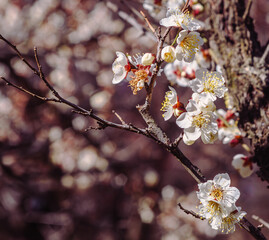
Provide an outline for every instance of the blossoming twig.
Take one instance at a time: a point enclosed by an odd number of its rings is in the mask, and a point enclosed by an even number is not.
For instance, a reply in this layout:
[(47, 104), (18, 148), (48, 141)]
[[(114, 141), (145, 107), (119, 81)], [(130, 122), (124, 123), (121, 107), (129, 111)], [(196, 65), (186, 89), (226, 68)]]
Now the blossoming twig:
[[(141, 129), (130, 124), (119, 124), (105, 120), (94, 114), (92, 110), (87, 110), (63, 98), (46, 79), (46, 78), (42, 70), (41, 64), (40, 64), (36, 48), (34, 49), (36, 62), (38, 69), (34, 68), (27, 60), (26, 61), (16, 47), (9, 42), (0, 35), (0, 39), (4, 41), (15, 50), (17, 54), (21, 59), (45, 84), (48, 88), (54, 95), (57, 101), (56, 102), (62, 103), (71, 107), (78, 113), (95, 119), (100, 126), (101, 127), (93, 129), (104, 129), (107, 127), (111, 127), (128, 131), (140, 134), (152, 139), (174, 155), (181, 162), (184, 167), (193, 177), (197, 182), (205, 182), (206, 178), (202, 174), (199, 168), (193, 165), (187, 157), (175, 146), (170, 144), (170, 140), (162, 130), (156, 123), (152, 117), (149, 112), (149, 108), (152, 96), (153, 87), (154, 85), (159, 68), (162, 62), (160, 56), (164, 41), (169, 32), (171, 28), (168, 28), (163, 36), (161, 36), (160, 27), (158, 33), (158, 37), (159, 35), (157, 58), (155, 71), (153, 73), (152, 78), (147, 90), (147, 97), (145, 103), (142, 107), (138, 107), (139, 111), (149, 127), (146, 129)], [(249, 232), (253, 236), (257, 239), (266, 239), (261, 232), (260, 229), (256, 228), (245, 218), (243, 218), (240, 223), (241, 226)], [(13, 84), (8, 84), (11, 86), (32, 96), (45, 101), (47, 99), (28, 91)], [(0, 79), (4, 80), (3, 78)]]
[(119, 114), (117, 114), (118, 113), (114, 110), (112, 110), (112, 114), (113, 112), (115, 115), (120, 121), (123, 125), (126, 125), (125, 121), (121, 118)]

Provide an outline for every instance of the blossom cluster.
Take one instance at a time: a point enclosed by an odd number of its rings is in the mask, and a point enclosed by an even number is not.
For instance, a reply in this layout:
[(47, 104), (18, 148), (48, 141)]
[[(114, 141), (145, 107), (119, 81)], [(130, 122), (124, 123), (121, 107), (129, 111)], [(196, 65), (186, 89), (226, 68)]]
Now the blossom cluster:
[(165, 120), (167, 120), (172, 116), (171, 111), (173, 111), (174, 115), (177, 117), (176, 122), (178, 126), (184, 129), (183, 140), (185, 144), (190, 145), (192, 144), (200, 137), (205, 144), (213, 143), (217, 139), (218, 131), (218, 125), (217, 120), (218, 118), (215, 112), (216, 108), (214, 102), (219, 96), (219, 98), (223, 97), (227, 89), (224, 85), (225, 81), (221, 74), (217, 72), (211, 72), (202, 68), (195, 71), (195, 79), (188, 82), (189, 88), (190, 86), (193, 91), (192, 97), (189, 101), (186, 107), (187, 108), (183, 108), (182, 103), (179, 102), (176, 92), (172, 87), (170, 87), (171, 93), (166, 93), (166, 97), (167, 95), (174, 96), (165, 99), (162, 110), (167, 112), (163, 115)]
[[(179, 7), (183, 7), (185, 5), (185, 1), (183, 0), (144, 0), (143, 7), (143, 8), (147, 10), (150, 15), (157, 20), (158, 20), (164, 17), (166, 13), (166, 9), (170, 9)], [(195, 16), (199, 14), (204, 11), (204, 6), (197, 0), (191, 0), (189, 4), (189, 7), (193, 16)]]
[(197, 192), (197, 196), (200, 201), (199, 209), (199, 213), (201, 217), (207, 219), (210, 225), (213, 229), (220, 230), (224, 233), (231, 233), (235, 231), (235, 224), (239, 222), (246, 214), (247, 212), (241, 211), (241, 207), (236, 207), (235, 203), (238, 199), (240, 195), (239, 190), (235, 187), (230, 187), (231, 180), (230, 179), (229, 174), (225, 173), (216, 175), (213, 180), (208, 180), (207, 182), (198, 184), (199, 191)]
[[(217, 111), (218, 119), (217, 119), (219, 131), (218, 129), (218, 136), (219, 140), (223, 142), (223, 144), (228, 144), (232, 147), (233, 147), (239, 144), (245, 145), (243, 141), (244, 134), (240, 131), (237, 125), (238, 120), (235, 120), (235, 119), (237, 115), (234, 109), (232, 108), (231, 108), (226, 111), (222, 109), (218, 109)], [(232, 162), (232, 166), (236, 169), (243, 178), (249, 177), (253, 172), (254, 170), (253, 166), (252, 157), (248, 157), (243, 154), (236, 154), (233, 158)]]
[[(166, 93), (166, 96), (161, 110), (166, 112), (162, 115), (166, 121), (173, 115), (177, 118), (176, 122), (178, 126), (184, 129), (183, 140), (185, 144), (190, 145), (192, 144), (200, 137), (205, 144), (213, 143), (217, 138), (218, 131), (217, 116), (215, 112), (216, 108), (214, 102), (218, 98), (222, 98), (227, 90), (225, 86), (225, 80), (219, 72), (211, 72), (204, 68), (198, 68), (198, 65), (194, 61), (195, 54), (197, 53), (204, 42), (197, 31), (201, 26), (200, 22), (192, 18), (188, 12), (183, 12), (178, 9), (169, 9), (167, 12), (167, 17), (160, 20), (160, 24), (166, 27), (178, 27), (182, 29), (179, 33), (177, 39), (177, 45), (175, 49), (172, 45), (163, 48), (161, 54), (162, 59), (170, 64), (173, 63), (173, 65), (169, 65), (165, 67), (165, 72), (169, 80), (176, 82), (182, 86), (189, 86), (193, 91), (192, 97), (185, 108), (183, 108), (176, 95), (176, 91), (170, 87), (171, 91)], [(186, 64), (192, 64), (192, 66), (184, 66)], [(178, 69), (174, 70), (175, 65)]]
[(125, 79), (127, 79), (132, 90), (134, 95), (144, 87), (146, 83), (150, 83), (150, 79), (153, 70), (155, 66), (155, 55), (150, 53), (146, 53), (142, 56), (138, 54), (132, 57), (128, 56), (121, 52), (116, 52), (117, 57), (112, 66), (112, 70), (114, 75), (112, 82), (113, 84), (117, 84), (121, 82)]

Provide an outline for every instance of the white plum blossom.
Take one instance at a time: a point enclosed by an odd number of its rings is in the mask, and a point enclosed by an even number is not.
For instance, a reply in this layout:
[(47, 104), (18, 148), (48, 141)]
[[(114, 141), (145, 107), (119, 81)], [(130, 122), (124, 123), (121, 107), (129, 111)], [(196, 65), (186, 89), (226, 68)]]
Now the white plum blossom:
[[(187, 112), (182, 113), (177, 119), (176, 122), (179, 127), (184, 128), (183, 140), (185, 144), (189, 145), (193, 144), (200, 136), (204, 144), (212, 144), (216, 140), (217, 136), (218, 128), (217, 121), (217, 117), (215, 113), (211, 111), (202, 111), (199, 105), (196, 101), (191, 99), (186, 107)], [(208, 103), (213, 106), (211, 102)], [(207, 110), (206, 106), (203, 107)], [(208, 107), (209, 110), (212, 107)]]
[(167, 5), (167, 9), (175, 8), (179, 8), (184, 6), (185, 5), (185, 1), (183, 0), (168, 0)]
[[(112, 81), (113, 85), (119, 83), (125, 79), (127, 79), (132, 90), (134, 95), (144, 87), (146, 83), (150, 83), (152, 72), (156, 65), (154, 62), (155, 58), (154, 54), (148, 53), (144, 54), (143, 57), (139, 54), (131, 57), (131, 56), (126, 57), (125, 53), (117, 52), (117, 59), (113, 62), (112, 69), (114, 76)], [(157, 76), (160, 76), (162, 69), (159, 69)], [(152, 55), (154, 58), (153, 60)]]
[(238, 143), (242, 142), (243, 137), (241, 133), (241, 132), (237, 126), (237, 123), (232, 119), (231, 119), (228, 126), (220, 127), (220, 121), (218, 121), (219, 127), (218, 135), (218, 139), (224, 143), (222, 144), (228, 144), (228, 143), (233, 147), (237, 145)]
[(228, 144), (228, 143), (233, 147), (237, 145), (238, 143), (242, 142), (243, 136), (243, 135), (237, 126), (237, 122), (233, 119), (232, 118), (236, 115), (233, 110), (228, 110), (227, 112), (222, 109), (218, 109), (217, 112), (218, 117), (219, 117), (217, 121), (218, 121), (218, 128), (219, 126), (218, 136), (219, 140), (223, 142), (223, 144)]
[(186, 30), (182, 30), (179, 34), (178, 38), (177, 39), (176, 56), (177, 60), (181, 61), (183, 60), (187, 62), (192, 62), (194, 59), (196, 52), (199, 51), (200, 46), (203, 45), (204, 41), (203, 40), (200, 36), (200, 33), (193, 31), (195, 32), (189, 32)]
[(191, 5), (193, 15), (195, 16), (204, 11), (204, 6), (203, 5), (199, 3), (194, 3), (196, 4)]
[(143, 8), (147, 10), (152, 17), (158, 20), (165, 17), (167, 9), (173, 8), (177, 8), (181, 7), (185, 4), (184, 0), (144, 0), (143, 7)]
[(205, 49), (201, 47), (199, 51), (197, 53), (196, 52), (195, 59), (200, 67), (205, 68), (210, 68), (211, 64), (211, 55), (209, 54), (209, 50), (207, 49)]
[(241, 207), (234, 207), (234, 210), (231, 210), (230, 214), (226, 217), (225, 217), (221, 220), (220, 225), (217, 229), (220, 229), (222, 233), (228, 234), (229, 233), (233, 233), (235, 230), (235, 224), (242, 220), (242, 219), (246, 214), (246, 212), (242, 211), (241, 212)]
[(185, 111), (184, 105), (180, 102), (179, 101), (177, 94), (174, 88), (173, 88), (169, 86), (170, 91), (167, 91), (166, 93), (164, 103), (163, 101), (161, 111), (165, 111), (165, 113), (161, 116), (163, 116), (165, 121), (169, 120), (172, 117), (173, 113), (175, 117), (181, 116), (180, 115), (181, 113)]
[(249, 177), (253, 172), (254, 171), (253, 166), (253, 164), (250, 157), (248, 157), (242, 154), (236, 154), (233, 158), (232, 165), (239, 173), (243, 178)]
[(191, 16), (190, 16), (189, 12), (183, 13), (180, 9), (176, 8), (171, 8), (173, 9), (168, 9), (166, 16), (167, 17), (160, 20), (160, 25), (167, 27), (181, 27), (185, 30), (193, 31), (198, 30), (201, 26), (201, 24)]
[(150, 53), (145, 53), (142, 57), (141, 62), (144, 66), (148, 66), (152, 64), (154, 63), (152, 62), (154, 62), (156, 58), (154, 54)]
[(192, 63), (187, 63), (183, 61), (180, 61), (176, 60), (172, 63), (169, 63), (165, 66), (164, 71), (165, 74), (167, 78), (171, 83), (172, 84), (176, 84), (182, 87), (186, 87), (189, 85), (189, 81), (195, 78), (195, 72), (198, 68), (197, 62), (196, 61), (190, 62)]
[(238, 198), (239, 198), (240, 194), (239, 190), (235, 187), (230, 187), (231, 180), (230, 179), (229, 174), (226, 173), (222, 174), (217, 174), (214, 178), (213, 180), (208, 180), (207, 182), (198, 184), (199, 192), (197, 192), (197, 196), (199, 200), (203, 203), (211, 201), (215, 202), (226, 208), (231, 208)]
[(218, 202), (209, 201), (204, 204), (199, 205), (199, 213), (201, 217), (203, 217), (208, 220), (209, 224), (212, 228), (212, 229), (219, 230), (223, 233), (227, 234), (235, 231), (235, 224), (239, 222), (246, 214), (246, 212), (242, 211), (241, 212), (241, 207), (236, 207), (235, 204), (232, 204), (232, 207), (226, 207), (217, 203)]
[(121, 52), (116, 52), (117, 57), (115, 61), (113, 62), (112, 66), (112, 70), (114, 74), (114, 76), (112, 82), (113, 84), (117, 84), (119, 83), (126, 78), (129, 71), (130, 71), (131, 67), (125, 54)]
[(198, 184), (199, 191), (197, 192), (197, 196), (200, 201), (201, 205), (199, 205), (199, 212), (200, 216), (208, 220), (209, 224), (213, 229), (220, 230), (224, 233), (230, 233), (235, 231), (235, 224), (239, 222), (244, 216), (247, 213), (242, 211), (240, 207), (236, 207), (235, 203), (239, 197), (240, 193), (238, 189), (234, 187), (230, 187), (230, 179), (229, 174), (225, 173), (216, 175), (213, 180)]
[(197, 70), (195, 74), (196, 78), (193, 80), (189, 82), (189, 85), (195, 93), (206, 93), (210, 96), (213, 101), (215, 101), (217, 97), (219, 98), (223, 98), (224, 94), (228, 89), (225, 86), (225, 81), (222, 75), (218, 72), (211, 72), (206, 69), (202, 68)]
[(175, 48), (172, 46), (167, 46), (163, 48), (161, 52), (161, 58), (166, 62), (170, 63), (175, 61), (176, 57)]
[(196, 102), (200, 110), (204, 112), (209, 111), (213, 111), (213, 113), (216, 109), (216, 107), (214, 103), (211, 99), (207, 94), (203, 94), (193, 93), (192, 95), (192, 99)]
[(166, 12), (166, 8), (167, 2), (169, 0), (144, 0), (143, 7), (143, 8), (147, 10), (150, 15), (154, 18), (158, 20), (164, 17)]
[[(139, 54), (137, 54), (133, 56), (128, 56), (128, 61), (130, 62), (131, 68), (131, 73), (128, 80), (129, 80), (129, 86), (130, 86), (132, 90), (134, 95), (136, 95), (138, 91), (140, 91), (145, 85), (145, 83), (150, 84), (152, 73), (156, 65), (157, 64), (153, 63), (150, 65), (146, 65), (148, 64), (147, 60), (143, 65), (143, 57)], [(164, 70), (160, 69), (159, 70), (156, 76), (160, 76), (162, 71)]]

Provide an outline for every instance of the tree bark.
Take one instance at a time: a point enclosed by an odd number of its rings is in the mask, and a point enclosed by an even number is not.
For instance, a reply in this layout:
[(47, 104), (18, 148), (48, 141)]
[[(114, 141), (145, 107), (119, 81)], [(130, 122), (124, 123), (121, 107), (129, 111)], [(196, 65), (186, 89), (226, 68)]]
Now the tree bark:
[(229, 94), (232, 96), (235, 108), (239, 113), (239, 128), (245, 132), (247, 137), (250, 141), (253, 153), (253, 162), (256, 162), (259, 167), (258, 176), (269, 183), (269, 124), (269, 76), (268, 53), (269, 47), (266, 49), (261, 47), (257, 39), (257, 35), (254, 29), (253, 20), (249, 15), (249, 10), (251, 6), (251, 0), (247, 4), (242, 0), (232, 0), (228, 1), (220, 0), (210, 0), (210, 18), (209, 16), (211, 36), (210, 35), (209, 44), (212, 51), (214, 60), (221, 66), (229, 89)]

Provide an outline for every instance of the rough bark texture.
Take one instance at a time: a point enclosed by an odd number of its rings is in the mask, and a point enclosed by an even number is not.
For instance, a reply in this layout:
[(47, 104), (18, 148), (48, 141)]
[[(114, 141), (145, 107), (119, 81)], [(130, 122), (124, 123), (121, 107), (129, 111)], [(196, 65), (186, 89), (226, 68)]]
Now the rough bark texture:
[(264, 51), (257, 40), (257, 35), (254, 29), (253, 21), (249, 15), (249, 11), (248, 7), (251, 6), (251, 2), (246, 3), (242, 0), (232, 0), (228, 1), (220, 0), (210, 0), (210, 23), (212, 32), (209, 42), (211, 48), (213, 52), (213, 56), (219, 65), (222, 67), (224, 76), (227, 80), (229, 91), (234, 100), (236, 109), (239, 113), (239, 127), (245, 132), (250, 141), (254, 156), (253, 161), (257, 163), (259, 167), (258, 175), (269, 183), (269, 124), (269, 74), (268, 55), (267, 58), (267, 64)]

